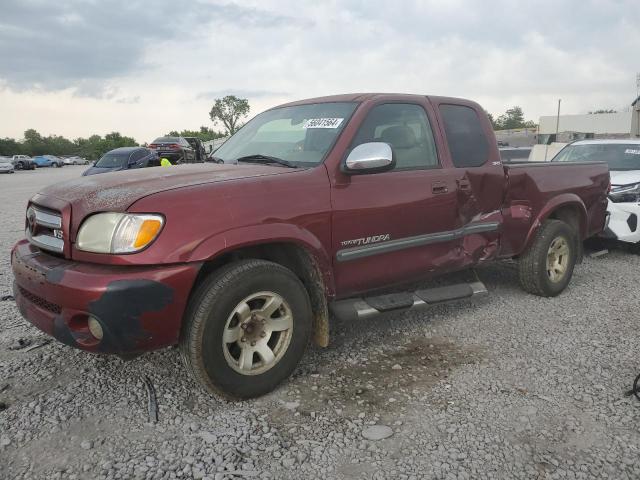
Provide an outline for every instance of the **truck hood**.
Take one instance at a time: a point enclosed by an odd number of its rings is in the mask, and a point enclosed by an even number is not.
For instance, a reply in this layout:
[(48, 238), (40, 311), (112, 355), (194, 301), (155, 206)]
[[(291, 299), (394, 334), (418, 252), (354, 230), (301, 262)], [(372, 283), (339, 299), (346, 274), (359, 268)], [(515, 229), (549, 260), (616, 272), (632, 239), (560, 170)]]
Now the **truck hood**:
[(83, 177), (49, 186), (40, 192), (38, 202), (49, 197), (54, 197), (72, 206), (74, 218), (83, 218), (86, 214), (98, 211), (124, 211), (132, 204), (143, 197), (164, 191), (204, 184), (270, 175), (289, 173), (296, 170), (280, 167), (253, 165), (209, 164), (191, 164), (168, 167), (155, 167), (107, 173)]
[(610, 173), (611, 184), (615, 186), (623, 185), (627, 185), (636, 183), (640, 183), (640, 170), (621, 171), (617, 171), (611, 170)]

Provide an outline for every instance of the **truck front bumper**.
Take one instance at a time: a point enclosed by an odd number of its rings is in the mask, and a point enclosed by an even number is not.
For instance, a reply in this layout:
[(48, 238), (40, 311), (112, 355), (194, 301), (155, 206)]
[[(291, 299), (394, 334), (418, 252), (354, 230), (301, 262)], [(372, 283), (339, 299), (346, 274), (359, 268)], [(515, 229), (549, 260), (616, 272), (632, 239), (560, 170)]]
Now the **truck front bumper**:
[[(183, 315), (192, 287), (201, 265), (197, 263), (146, 267), (128, 266), (115, 266), (75, 262), (47, 254), (31, 245), (27, 240), (21, 240), (12, 250), (12, 267), (14, 275), (14, 297), (21, 314), (30, 322), (41, 330), (68, 345), (91, 352), (116, 354), (128, 356), (172, 345), (178, 342)], [(90, 316), (99, 323), (103, 338), (95, 337), (89, 327)]]

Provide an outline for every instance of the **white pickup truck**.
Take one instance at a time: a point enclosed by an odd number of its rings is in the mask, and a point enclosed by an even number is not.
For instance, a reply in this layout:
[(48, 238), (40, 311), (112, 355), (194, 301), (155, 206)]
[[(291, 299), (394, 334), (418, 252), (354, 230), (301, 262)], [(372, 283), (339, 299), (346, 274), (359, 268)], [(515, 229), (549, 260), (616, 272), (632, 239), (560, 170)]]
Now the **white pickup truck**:
[(11, 158), (11, 162), (14, 166), (15, 169), (20, 170), (34, 170), (36, 167), (36, 165), (32, 158), (26, 155), (13, 155)]

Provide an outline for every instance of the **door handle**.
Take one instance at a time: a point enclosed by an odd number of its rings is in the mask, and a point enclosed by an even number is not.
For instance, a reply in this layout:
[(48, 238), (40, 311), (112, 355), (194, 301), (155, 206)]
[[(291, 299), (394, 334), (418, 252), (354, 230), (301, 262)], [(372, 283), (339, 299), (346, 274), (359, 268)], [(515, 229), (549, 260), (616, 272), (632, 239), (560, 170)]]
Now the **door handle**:
[(463, 179), (462, 180), (458, 180), (457, 183), (459, 190), (464, 191), (468, 191), (471, 189), (471, 185), (469, 181), (470, 180)]
[(434, 182), (432, 185), (432, 193), (436, 194), (440, 194), (447, 193), (448, 189), (447, 185), (443, 182)]

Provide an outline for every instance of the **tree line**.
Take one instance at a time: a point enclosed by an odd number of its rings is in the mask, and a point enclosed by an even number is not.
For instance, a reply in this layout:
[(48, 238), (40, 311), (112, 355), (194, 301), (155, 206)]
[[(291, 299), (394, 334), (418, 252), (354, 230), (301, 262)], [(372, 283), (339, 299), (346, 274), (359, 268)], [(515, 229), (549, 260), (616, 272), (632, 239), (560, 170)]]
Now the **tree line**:
[(491, 113), (487, 112), (487, 114), (492, 124), (494, 130), (502, 130), (528, 128), (536, 128), (537, 124), (531, 120), (525, 121), (524, 113), (522, 108), (517, 105), (506, 110), (507, 111), (496, 119)]
[(138, 145), (134, 138), (122, 135), (118, 131), (107, 134), (103, 137), (99, 135), (93, 135), (87, 138), (78, 138), (70, 140), (62, 136), (55, 135), (43, 136), (34, 129), (29, 129), (24, 132), (24, 137), (21, 141), (11, 138), (0, 138), (0, 155), (7, 156), (18, 154), (33, 156), (48, 154), (59, 156), (77, 155), (93, 161), (108, 151), (119, 147), (134, 146)]
[[(109, 133), (104, 136), (94, 135), (87, 138), (78, 138), (71, 140), (63, 136), (55, 135), (44, 136), (34, 129), (29, 129), (24, 132), (24, 139), (18, 140), (11, 138), (0, 138), (0, 156), (24, 155), (35, 156), (48, 154), (58, 156), (79, 156), (91, 160), (96, 160), (109, 151), (121, 147), (139, 146), (133, 137), (125, 136), (118, 132)], [(226, 136), (224, 132), (219, 132), (203, 126), (198, 130), (171, 131), (168, 136), (198, 137), (203, 141), (207, 141)]]
[[(99, 135), (93, 135), (87, 138), (78, 138), (71, 140), (59, 135), (43, 136), (34, 129), (29, 129), (24, 132), (24, 138), (20, 140), (7, 137), (0, 139), (0, 156), (10, 156), (19, 154), (31, 156), (35, 156), (48, 154), (58, 156), (69, 156), (76, 155), (91, 160), (96, 160), (110, 150), (121, 147), (137, 146), (138, 142), (132, 137), (124, 136), (118, 132), (114, 132), (107, 134), (103, 137)], [(204, 142), (227, 136), (234, 133), (241, 127), (240, 120), (248, 114), (250, 109), (248, 100), (229, 95), (220, 99), (215, 100), (209, 115), (214, 124), (221, 123), (225, 131), (217, 131), (202, 125), (199, 130), (172, 130), (166, 136), (196, 137)]]

